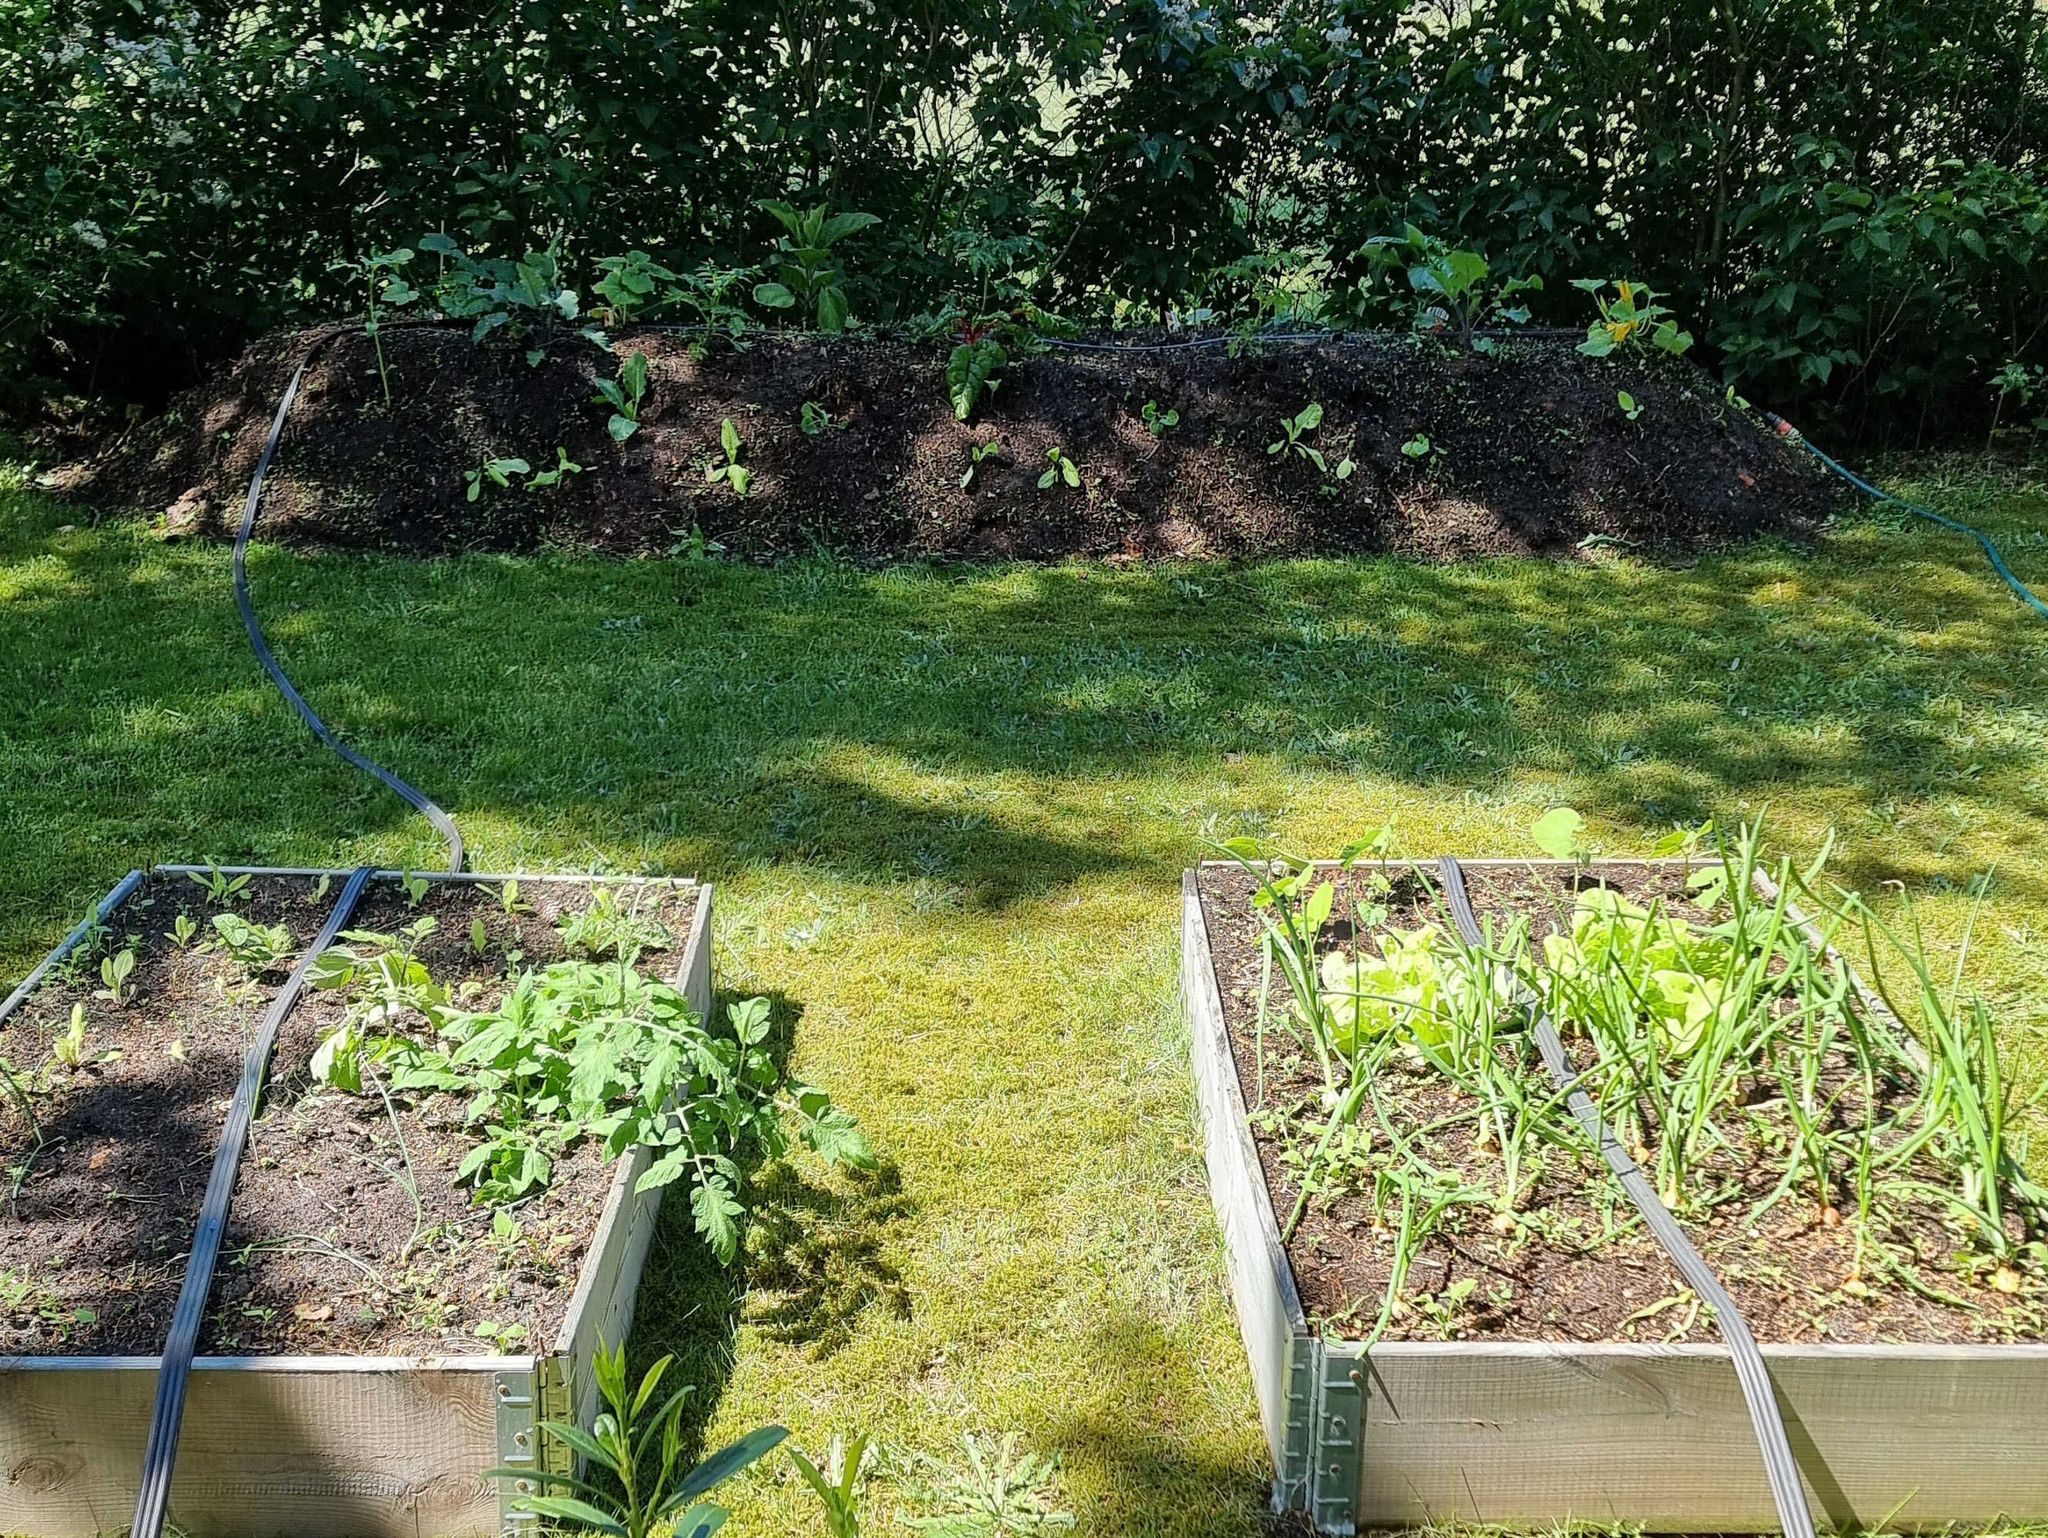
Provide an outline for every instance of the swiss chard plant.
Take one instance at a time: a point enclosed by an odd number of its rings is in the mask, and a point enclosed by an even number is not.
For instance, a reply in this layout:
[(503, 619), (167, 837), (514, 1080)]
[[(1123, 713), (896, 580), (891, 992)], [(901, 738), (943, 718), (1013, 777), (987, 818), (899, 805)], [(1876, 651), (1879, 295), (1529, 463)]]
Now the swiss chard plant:
[(594, 402), (611, 408), (606, 430), (615, 443), (623, 443), (638, 431), (642, 406), (648, 391), (648, 360), (644, 352), (635, 351), (623, 363), (615, 379), (598, 378), (593, 381), (597, 394)]

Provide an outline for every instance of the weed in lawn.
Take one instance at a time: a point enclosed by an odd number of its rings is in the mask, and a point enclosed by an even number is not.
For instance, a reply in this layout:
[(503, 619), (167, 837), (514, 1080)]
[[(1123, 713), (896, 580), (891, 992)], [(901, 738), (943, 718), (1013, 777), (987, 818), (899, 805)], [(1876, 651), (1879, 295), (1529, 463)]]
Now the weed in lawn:
[(910, 1519), (910, 1525), (934, 1538), (1010, 1538), (1071, 1530), (1077, 1523), (1073, 1515), (1058, 1505), (1059, 1462), (1054, 1458), (1023, 1450), (1013, 1432), (990, 1444), (970, 1432), (962, 1437), (960, 1464), (947, 1464), (930, 1457), (916, 1458), (905, 1472), (904, 1482), (914, 1503), (933, 1509), (930, 1513)]
[(732, 418), (728, 417), (722, 421), (720, 432), (720, 451), (723, 462), (715, 461), (707, 467), (706, 478), (711, 483), (725, 482), (737, 496), (746, 497), (751, 483), (751, 472), (742, 462), (742, 439)]
[(616, 379), (597, 378), (593, 382), (598, 394), (593, 398), (596, 403), (611, 408), (606, 430), (615, 443), (624, 443), (638, 430), (643, 403), (648, 392), (648, 359), (643, 352), (636, 351), (622, 364)]
[[(760, 1428), (691, 1469), (684, 1464), (680, 1415), (694, 1385), (679, 1387), (649, 1413), (674, 1357), (664, 1356), (647, 1371), (635, 1389), (629, 1384), (624, 1348), (600, 1344), (594, 1359), (594, 1376), (604, 1405), (588, 1432), (575, 1422), (541, 1422), (541, 1433), (562, 1444), (582, 1469), (581, 1475), (548, 1472), (532, 1466), (489, 1470), (490, 1477), (515, 1482), (514, 1509), (570, 1527), (605, 1534), (610, 1538), (648, 1538), (663, 1530), (678, 1538), (707, 1538), (725, 1522), (726, 1511), (701, 1499), (719, 1484), (743, 1471), (784, 1441), (788, 1433), (778, 1425)], [(564, 1494), (528, 1494), (533, 1484), (554, 1487)]]
[(850, 1444), (836, 1435), (830, 1442), (821, 1464), (815, 1463), (792, 1444), (786, 1449), (801, 1476), (817, 1496), (823, 1510), (824, 1524), (828, 1538), (861, 1538), (860, 1503), (862, 1487), (877, 1460), (867, 1435), (857, 1435)]

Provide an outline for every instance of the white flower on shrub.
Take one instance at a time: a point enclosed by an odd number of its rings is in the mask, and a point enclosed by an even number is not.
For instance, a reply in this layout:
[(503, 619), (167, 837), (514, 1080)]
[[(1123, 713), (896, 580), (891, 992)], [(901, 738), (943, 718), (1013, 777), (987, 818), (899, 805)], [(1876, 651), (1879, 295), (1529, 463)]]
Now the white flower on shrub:
[(69, 227), (71, 232), (81, 242), (94, 250), (103, 251), (107, 249), (108, 241), (100, 225), (89, 219), (80, 219)]

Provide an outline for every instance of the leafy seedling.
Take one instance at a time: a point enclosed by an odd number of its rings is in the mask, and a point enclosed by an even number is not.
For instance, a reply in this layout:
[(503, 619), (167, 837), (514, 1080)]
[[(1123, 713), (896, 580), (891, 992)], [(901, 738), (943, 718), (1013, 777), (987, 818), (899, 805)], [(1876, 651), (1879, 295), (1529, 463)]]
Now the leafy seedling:
[(136, 964), (136, 957), (133, 948), (126, 948), (104, 958), (100, 962), (100, 975), (103, 986), (95, 995), (117, 1004), (127, 1003), (133, 997), (133, 988), (130, 980)]
[[(680, 1387), (648, 1415), (665, 1373), (675, 1364), (673, 1355), (659, 1358), (634, 1390), (628, 1383), (624, 1348), (599, 1346), (593, 1371), (605, 1407), (587, 1431), (575, 1422), (542, 1421), (540, 1432), (558, 1442), (583, 1467), (583, 1475), (551, 1472), (533, 1465), (492, 1468), (487, 1476), (516, 1482), (512, 1508), (571, 1529), (603, 1534), (608, 1538), (650, 1538), (659, 1530), (679, 1538), (709, 1538), (726, 1519), (725, 1509), (700, 1499), (716, 1485), (746, 1469), (786, 1439), (787, 1431), (778, 1425), (759, 1428), (691, 1469), (683, 1465), (680, 1415), (693, 1386)], [(566, 1494), (528, 1494), (534, 1485), (553, 1486)]]
[(807, 400), (801, 404), (799, 415), (799, 428), (807, 438), (820, 436), (840, 426), (839, 422), (830, 411), (818, 402)]
[(1002, 451), (1001, 442), (995, 438), (983, 443), (970, 446), (968, 465), (959, 479), (959, 485), (963, 490), (970, 487), (983, 463), (1000, 455)]
[(247, 897), (251, 879), (247, 874), (230, 877), (216, 865), (210, 864), (205, 872), (188, 872), (188, 878), (204, 890), (209, 901), (217, 905), (224, 905)]
[(414, 260), (414, 252), (406, 247), (372, 253), (362, 260), (336, 263), (337, 270), (351, 274), (365, 286), (363, 334), (371, 341), (385, 407), (392, 406), (393, 397), (385, 353), (381, 341), (384, 309), (406, 306), (421, 297), (402, 272)]
[(235, 913), (224, 913), (215, 917), (213, 924), (221, 946), (253, 976), (275, 967), (293, 954), (296, 948), (289, 930), (283, 925), (258, 925)]
[(1532, 838), (1548, 857), (1560, 860), (1584, 861), (1587, 851), (1581, 841), (1584, 820), (1577, 811), (1566, 805), (1548, 810), (1532, 824), (1530, 831)]
[(417, 909), (424, 900), (430, 888), (430, 884), (425, 877), (407, 871), (401, 878), (401, 885), (406, 897), (408, 908)]
[(748, 494), (752, 473), (741, 463), (742, 439), (732, 418), (723, 419), (720, 432), (720, 448), (724, 462), (715, 462), (707, 468), (707, 480), (713, 483), (724, 481), (736, 495), (743, 497)]
[(1178, 411), (1174, 409), (1161, 410), (1156, 401), (1147, 400), (1142, 409), (1142, 418), (1148, 430), (1154, 438), (1161, 438), (1178, 426), (1180, 419)]
[(1616, 398), (1618, 406), (1630, 422), (1636, 421), (1643, 413), (1643, 407), (1628, 391), (1618, 391)]
[(1417, 433), (1401, 445), (1401, 453), (1411, 460), (1423, 460), (1428, 458), (1435, 452), (1432, 442), (1426, 434)]
[(648, 390), (648, 361), (644, 353), (636, 351), (622, 365), (616, 379), (598, 379), (593, 382), (598, 394), (592, 399), (611, 408), (606, 430), (615, 443), (624, 443), (638, 430), (643, 402)]
[(177, 949), (183, 950), (189, 948), (199, 931), (198, 923), (188, 914), (180, 913), (174, 921), (172, 929), (165, 935)]
[(570, 460), (564, 448), (557, 446), (557, 464), (551, 469), (533, 473), (527, 484), (529, 490), (553, 488), (568, 477), (582, 473), (584, 467)]
[(1081, 475), (1077, 465), (1057, 445), (1047, 450), (1048, 469), (1039, 476), (1037, 484), (1040, 490), (1052, 488), (1056, 482), (1063, 481), (1068, 487), (1078, 489), (1081, 485)]
[(83, 1003), (74, 1003), (66, 1025), (53, 1040), (52, 1051), (57, 1061), (69, 1068), (78, 1068), (84, 1060), (84, 1047), (86, 1036), (86, 1011)]
[(488, 483), (501, 489), (509, 488), (514, 477), (528, 475), (532, 468), (525, 459), (517, 457), (500, 457), (484, 460), (477, 469), (465, 472), (466, 500), (472, 503), (480, 501), (484, 484)]
[(945, 371), (946, 390), (957, 421), (966, 422), (984, 396), (992, 396), (1000, 386), (1002, 372), (1009, 360), (1008, 352), (993, 333), (994, 327), (978, 323), (967, 326), (949, 356)]

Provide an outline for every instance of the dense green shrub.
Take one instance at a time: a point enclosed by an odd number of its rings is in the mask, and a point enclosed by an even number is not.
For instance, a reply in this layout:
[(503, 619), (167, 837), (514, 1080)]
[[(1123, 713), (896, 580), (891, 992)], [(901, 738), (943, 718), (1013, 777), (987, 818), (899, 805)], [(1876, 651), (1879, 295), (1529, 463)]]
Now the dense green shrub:
[(843, 253), (846, 301), (857, 324), (1032, 301), (1086, 323), (1197, 315), (1384, 325), (1413, 308), (1367, 244), (1410, 223), (1484, 253), (1497, 271), (1544, 278), (1537, 318), (1581, 325), (1586, 309), (1568, 279), (1628, 272), (1655, 284), (1744, 388), (1779, 405), (1827, 406), (1911, 426), (1924, 409), (1978, 403), (2000, 365), (2042, 359), (2041, 221), (2048, 23), (2027, 0), (1320, 0), (1117, 0), (879, 0), (857, 9), (809, 0), (497, 0), (402, 8), (332, 0), (0, 0), (0, 377), (61, 370), (75, 380), (153, 340), (205, 353), (266, 324), (355, 302), (345, 264), (434, 232), (501, 259), (555, 244), (573, 283), (589, 289), (596, 259), (638, 249), (677, 274), (766, 265), (782, 228), (765, 201), (879, 216)]

